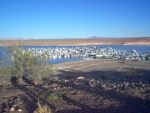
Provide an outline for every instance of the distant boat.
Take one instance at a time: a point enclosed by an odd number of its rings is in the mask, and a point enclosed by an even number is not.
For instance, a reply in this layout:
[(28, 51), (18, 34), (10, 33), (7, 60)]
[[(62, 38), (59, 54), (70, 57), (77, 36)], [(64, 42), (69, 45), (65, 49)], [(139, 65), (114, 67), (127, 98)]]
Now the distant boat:
[(103, 55), (98, 55), (100, 54), (94, 56), (97, 58), (103, 58)]

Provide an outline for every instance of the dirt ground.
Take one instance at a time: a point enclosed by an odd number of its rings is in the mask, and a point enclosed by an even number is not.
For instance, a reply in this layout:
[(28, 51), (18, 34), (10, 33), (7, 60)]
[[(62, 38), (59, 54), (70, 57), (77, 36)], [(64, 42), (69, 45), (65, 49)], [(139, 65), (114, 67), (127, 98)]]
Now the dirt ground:
[[(90, 59), (81, 61), (69, 62), (55, 65), (55, 70), (54, 75), (42, 81), (38, 85), (26, 84), (28, 83), (16, 85), (15, 86), (11, 84), (6, 81), (1, 81), (0, 86), (0, 112), (5, 113), (9, 112), (16, 113), (20, 112), (23, 113), (33, 113), (37, 108), (37, 104), (38, 100), (42, 105), (46, 105), (50, 107), (53, 113), (149, 113), (150, 109), (150, 61), (124, 61), (114, 60)], [(54, 99), (47, 98), (43, 96), (49, 93), (55, 93), (65, 95), (65, 98), (61, 99)]]
[(82, 39), (46, 39), (30, 40), (14, 40), (16, 39), (12, 40), (0, 40), (0, 46), (9, 46), (17, 44), (18, 44), (20, 41), (22, 45), (31, 46), (65, 46), (72, 45), (70, 46), (77, 45), (109, 45), (110, 44), (114, 45), (118, 44), (125, 45), (150, 45), (150, 38), (148, 37), (144, 38), (105, 38), (91, 39), (87, 38), (87, 39), (80, 38)]

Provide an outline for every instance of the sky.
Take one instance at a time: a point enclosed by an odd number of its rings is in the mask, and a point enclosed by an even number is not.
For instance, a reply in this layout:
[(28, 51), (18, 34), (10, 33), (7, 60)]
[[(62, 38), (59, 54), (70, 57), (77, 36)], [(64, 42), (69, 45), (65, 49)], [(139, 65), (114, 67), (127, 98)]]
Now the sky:
[(86, 38), (94, 36), (105, 37), (146, 37), (150, 36), (150, 0), (0, 0), (0, 38), (31, 38), (38, 39), (73, 38)]

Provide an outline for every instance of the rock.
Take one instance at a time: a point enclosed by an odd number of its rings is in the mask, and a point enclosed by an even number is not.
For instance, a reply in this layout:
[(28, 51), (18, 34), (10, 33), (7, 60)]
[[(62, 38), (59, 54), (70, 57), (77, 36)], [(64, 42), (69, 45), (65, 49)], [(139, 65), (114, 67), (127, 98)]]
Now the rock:
[(22, 112), (22, 109), (19, 109), (16, 111), (21, 112)]
[(10, 110), (12, 112), (16, 110), (12, 107)]
[(34, 85), (38, 85), (38, 82), (36, 81), (31, 81), (31, 84)]
[(135, 86), (135, 83), (131, 83), (132, 86)]
[(5, 113), (6, 112), (10, 110), (8, 108), (4, 108)]
[(72, 95), (76, 95), (77, 93), (77, 91), (70, 91), (71, 96)]
[(142, 82), (138, 83), (142, 85), (143, 83)]
[(85, 78), (81, 76), (82, 77), (78, 77), (77, 80), (84, 80)]
[(54, 88), (55, 91), (57, 88)]
[(114, 83), (112, 86), (115, 90), (116, 86)]
[(53, 75), (55, 76), (51, 76), (50, 75), (49, 80), (59, 80), (60, 79), (59, 76)]
[(3, 98), (3, 102), (7, 102), (8, 100), (5, 98)]
[(129, 85), (128, 81), (127, 83), (126, 81), (124, 84), (125, 87), (128, 87)]
[(12, 101), (13, 100), (9, 101), (9, 104), (15, 103)]
[(97, 82), (95, 81), (90, 81), (90, 83), (89, 83), (91, 87), (93, 87), (97, 86)]
[(92, 84), (93, 85), (89, 85), (92, 87), (96, 86)]
[(68, 80), (63, 81), (66, 83), (67, 82), (69, 82), (69, 80)]
[(104, 88), (107, 86), (104, 84), (101, 86)]
[(43, 85), (42, 87), (46, 89), (50, 88), (49, 87), (48, 85)]
[(53, 84), (51, 85), (53, 88), (57, 88), (58, 86), (58, 84)]

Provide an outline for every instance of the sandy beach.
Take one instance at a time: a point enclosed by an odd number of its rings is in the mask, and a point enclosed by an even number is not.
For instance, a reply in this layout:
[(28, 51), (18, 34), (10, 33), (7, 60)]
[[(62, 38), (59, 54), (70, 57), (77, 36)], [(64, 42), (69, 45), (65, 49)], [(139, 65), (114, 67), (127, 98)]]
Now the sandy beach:
[[(146, 60), (140, 61), (135, 61), (129, 60), (125, 61), (109, 59), (84, 59), (86, 60), (79, 61), (65, 62), (67, 63), (55, 64), (55, 65), (57, 68), (57, 70), (60, 74), (65, 75), (64, 73), (68, 71), (71, 71), (76, 79), (77, 77), (81, 76), (84, 76), (86, 78), (93, 78), (93, 74), (95, 77), (99, 77), (97, 76), (101, 74), (99, 73), (108, 72), (113, 73), (115, 74), (111, 74), (110, 77), (116, 76), (115, 78), (120, 76), (120, 73), (124, 73), (124, 70), (126, 70), (130, 68), (132, 69), (134, 66), (134, 69), (140, 70), (142, 71), (147, 70), (145, 71), (150, 71), (150, 61), (144, 61)], [(64, 72), (63, 74), (61, 73)], [(75, 74), (78, 73), (80, 74)], [(119, 74), (116, 74), (117, 73)]]

